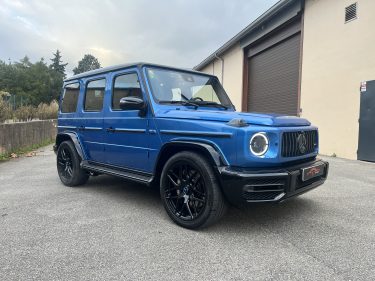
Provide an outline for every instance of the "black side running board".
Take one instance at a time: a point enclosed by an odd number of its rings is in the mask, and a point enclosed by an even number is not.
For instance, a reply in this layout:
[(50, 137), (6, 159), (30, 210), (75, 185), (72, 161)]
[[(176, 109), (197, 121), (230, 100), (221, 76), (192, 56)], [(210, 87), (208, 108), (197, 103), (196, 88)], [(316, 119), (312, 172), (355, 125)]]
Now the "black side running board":
[(149, 185), (151, 184), (153, 180), (153, 176), (151, 174), (139, 173), (127, 170), (119, 169), (112, 167), (94, 164), (89, 162), (85, 160), (83, 160), (80, 165), (81, 165), (81, 168), (89, 171), (101, 173), (115, 176), (119, 177), (144, 184)]

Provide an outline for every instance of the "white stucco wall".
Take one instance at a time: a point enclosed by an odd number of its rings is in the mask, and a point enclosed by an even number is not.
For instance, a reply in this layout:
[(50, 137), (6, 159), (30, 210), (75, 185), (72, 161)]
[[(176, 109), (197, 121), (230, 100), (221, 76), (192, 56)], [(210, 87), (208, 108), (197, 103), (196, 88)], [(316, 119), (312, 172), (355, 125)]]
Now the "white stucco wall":
[(224, 61), (224, 74), (222, 78), (222, 60), (216, 59), (211, 63), (206, 66), (202, 69), (200, 71), (211, 74), (216, 75), (219, 79), (223, 85), (227, 93), (230, 97), (237, 110), (237, 111), (241, 111), (242, 105), (243, 76), (243, 51), (239, 44), (237, 44), (230, 49), (224, 54), (220, 56)]
[[(375, 0), (307, 0), (305, 8), (301, 92), (301, 99), (302, 117), (308, 118), (311, 122), (319, 127), (320, 133), (320, 153), (328, 155), (335, 154), (339, 157), (356, 159), (356, 154), (358, 142), (358, 125), (360, 94), (359, 90), (361, 81), (368, 80), (375, 80)], [(358, 19), (344, 24), (345, 7), (355, 2), (358, 2)]]

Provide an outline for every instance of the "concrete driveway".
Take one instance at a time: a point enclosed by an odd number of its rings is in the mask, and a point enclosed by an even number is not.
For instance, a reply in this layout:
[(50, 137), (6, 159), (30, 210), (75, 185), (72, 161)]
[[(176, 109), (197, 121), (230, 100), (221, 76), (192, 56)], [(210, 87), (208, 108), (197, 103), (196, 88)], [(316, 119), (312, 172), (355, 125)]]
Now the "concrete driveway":
[(157, 191), (108, 176), (93, 177), (85, 186), (77, 188), (67, 188), (60, 183), (55, 169), (55, 158), (51, 147), (46, 147), (34, 157), (16, 159), (0, 164), (0, 280), (374, 280), (375, 272), (375, 164), (331, 158), (331, 174), (326, 184), (298, 198), (276, 205), (253, 206), (243, 210), (233, 208), (218, 224), (201, 231), (190, 231), (179, 227), (170, 221), (163, 209)]

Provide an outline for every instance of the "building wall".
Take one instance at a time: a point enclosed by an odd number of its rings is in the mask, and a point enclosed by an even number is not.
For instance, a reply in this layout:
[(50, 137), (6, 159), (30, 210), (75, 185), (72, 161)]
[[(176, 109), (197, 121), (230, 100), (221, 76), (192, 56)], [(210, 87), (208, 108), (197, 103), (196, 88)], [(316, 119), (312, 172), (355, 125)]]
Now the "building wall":
[[(361, 81), (370, 80), (375, 80), (375, 35), (374, 31), (375, 23), (375, 0), (307, 0), (305, 5), (301, 93), (301, 99), (302, 117), (308, 118), (311, 122), (319, 127), (320, 133), (320, 153), (328, 155), (335, 154), (339, 157), (353, 159), (357, 157), (359, 107), (360, 97), (359, 89)], [(358, 19), (344, 24), (345, 7), (356, 2), (358, 3)]]
[(201, 71), (210, 74), (216, 75), (224, 86), (224, 88), (238, 111), (240, 111), (242, 107), (243, 76), (243, 51), (239, 44), (237, 44), (226, 52), (226, 53), (220, 56), (224, 61), (224, 74), (222, 80), (222, 64), (221, 60), (217, 59), (199, 71)]

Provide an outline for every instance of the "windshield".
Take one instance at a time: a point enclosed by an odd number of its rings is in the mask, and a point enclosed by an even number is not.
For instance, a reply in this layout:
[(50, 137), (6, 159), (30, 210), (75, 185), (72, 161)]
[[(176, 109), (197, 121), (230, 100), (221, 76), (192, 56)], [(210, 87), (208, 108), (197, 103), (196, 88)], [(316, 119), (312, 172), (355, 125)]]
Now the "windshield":
[(190, 73), (181, 71), (155, 68), (147, 68), (147, 75), (150, 82), (154, 98), (158, 103), (165, 104), (175, 104), (190, 105), (198, 107), (201, 106), (212, 106), (227, 109), (233, 107), (231, 102), (217, 78), (212, 76), (208, 76)]

